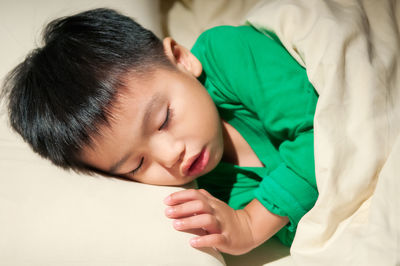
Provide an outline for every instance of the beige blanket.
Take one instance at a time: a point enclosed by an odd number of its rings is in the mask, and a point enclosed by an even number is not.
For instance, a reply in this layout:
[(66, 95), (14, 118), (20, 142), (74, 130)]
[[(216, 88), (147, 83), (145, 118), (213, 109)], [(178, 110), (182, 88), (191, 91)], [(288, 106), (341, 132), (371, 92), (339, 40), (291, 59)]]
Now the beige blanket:
[(306, 68), (310, 80), (320, 95), (315, 117), (315, 152), (317, 184), (320, 195), (315, 207), (301, 220), (291, 252), (294, 262), (299, 265), (399, 265), (400, 213), (400, 140), (399, 136), (400, 128), (400, 1), (392, 0), (338, 0), (334, 1), (310, 0), (280, 0), (276, 1), (262, 1), (247, 18), (248, 22), (261, 29), (273, 30), (282, 41), (287, 50)]

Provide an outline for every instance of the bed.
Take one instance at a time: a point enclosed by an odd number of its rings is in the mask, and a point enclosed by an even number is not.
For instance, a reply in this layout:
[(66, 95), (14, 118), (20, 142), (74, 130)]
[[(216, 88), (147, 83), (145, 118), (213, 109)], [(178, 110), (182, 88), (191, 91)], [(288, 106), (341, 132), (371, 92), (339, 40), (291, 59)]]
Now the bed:
[(12, 1), (0, 2), (0, 28), (2, 36), (0, 74), (1, 79), (37, 42), (41, 27), (52, 18), (95, 7), (106, 6), (120, 10), (154, 31), (160, 37), (170, 35), (189, 48), (200, 32), (215, 25), (248, 23), (262, 31), (273, 31), (296, 60), (306, 68), (310, 80), (320, 95), (315, 117), (315, 151), (317, 184), (320, 195), (314, 208), (301, 220), (294, 243), (290, 249), (272, 239), (249, 253), (241, 256), (230, 256), (211, 249), (193, 249), (188, 244), (191, 234), (174, 231), (170, 222), (164, 215), (163, 198), (172, 192), (186, 187), (156, 187), (100, 176), (86, 176), (60, 170), (31, 152), (27, 145), (9, 128), (3, 106), (0, 112), (0, 236), (0, 265), (205, 265), (396, 265), (400, 263), (399, 195), (400, 127), (400, 2), (395, 0), (365, 1), (340, 0), (332, 1), (313, 0), (237, 1), (218, 0), (166, 1), (161, 0), (71, 1), (62, 0)]

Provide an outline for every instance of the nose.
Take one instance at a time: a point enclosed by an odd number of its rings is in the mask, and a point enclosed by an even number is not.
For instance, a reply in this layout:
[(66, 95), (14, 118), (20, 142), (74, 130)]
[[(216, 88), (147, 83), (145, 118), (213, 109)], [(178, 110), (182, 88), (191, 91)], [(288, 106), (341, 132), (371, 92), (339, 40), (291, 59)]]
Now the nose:
[(171, 135), (166, 134), (162, 134), (152, 141), (152, 157), (160, 164), (164, 167), (170, 169), (176, 166), (180, 162), (182, 161), (184, 154), (185, 150), (185, 146), (183, 141), (178, 140), (174, 139)]

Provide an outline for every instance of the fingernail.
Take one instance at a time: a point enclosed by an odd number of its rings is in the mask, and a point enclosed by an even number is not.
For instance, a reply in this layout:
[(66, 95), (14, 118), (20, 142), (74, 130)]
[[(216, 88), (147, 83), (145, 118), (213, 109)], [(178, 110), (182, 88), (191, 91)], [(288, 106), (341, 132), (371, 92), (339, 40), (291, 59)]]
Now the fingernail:
[(196, 246), (198, 244), (198, 240), (200, 239), (196, 238), (192, 238), (191, 240), (190, 238), (190, 243), (192, 246)]
[(173, 214), (174, 210), (172, 207), (168, 207), (166, 210), (166, 214), (167, 216), (171, 216)]
[(164, 203), (168, 204), (170, 202), (171, 198), (170, 194), (169, 196), (164, 199)]
[(180, 220), (176, 220), (172, 223), (174, 223), (174, 227), (179, 229), (180, 228), (183, 226), (183, 222)]

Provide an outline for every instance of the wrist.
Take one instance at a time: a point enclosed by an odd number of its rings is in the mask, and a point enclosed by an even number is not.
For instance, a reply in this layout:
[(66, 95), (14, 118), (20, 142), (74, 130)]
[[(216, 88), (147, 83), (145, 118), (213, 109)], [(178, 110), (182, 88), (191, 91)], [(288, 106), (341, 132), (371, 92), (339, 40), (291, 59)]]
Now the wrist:
[(253, 240), (254, 246), (253, 248), (263, 243), (270, 238), (279, 231), (282, 227), (286, 225), (289, 221), (288, 217), (282, 216), (277, 215), (272, 213), (267, 209), (256, 199), (252, 200), (243, 210), (246, 214), (248, 220), (249, 226)]
[(237, 211), (240, 216), (241, 216), (242, 222), (248, 228), (248, 232), (250, 233), (247, 234), (249, 238), (248, 241), (248, 247), (249, 251), (253, 249), (259, 245), (257, 241), (257, 238), (255, 233), (253, 229), (254, 229), (252, 223), (251, 215), (247, 209), (245, 208)]
[(242, 210), (236, 210), (236, 213), (241, 225), (241, 231), (240, 235), (243, 237), (241, 237), (241, 241), (242, 251), (238, 254), (243, 254), (248, 252), (250, 251), (259, 245), (256, 241), (255, 235), (252, 226), (251, 222), (251, 218), (249, 214), (245, 209), (240, 209)]

